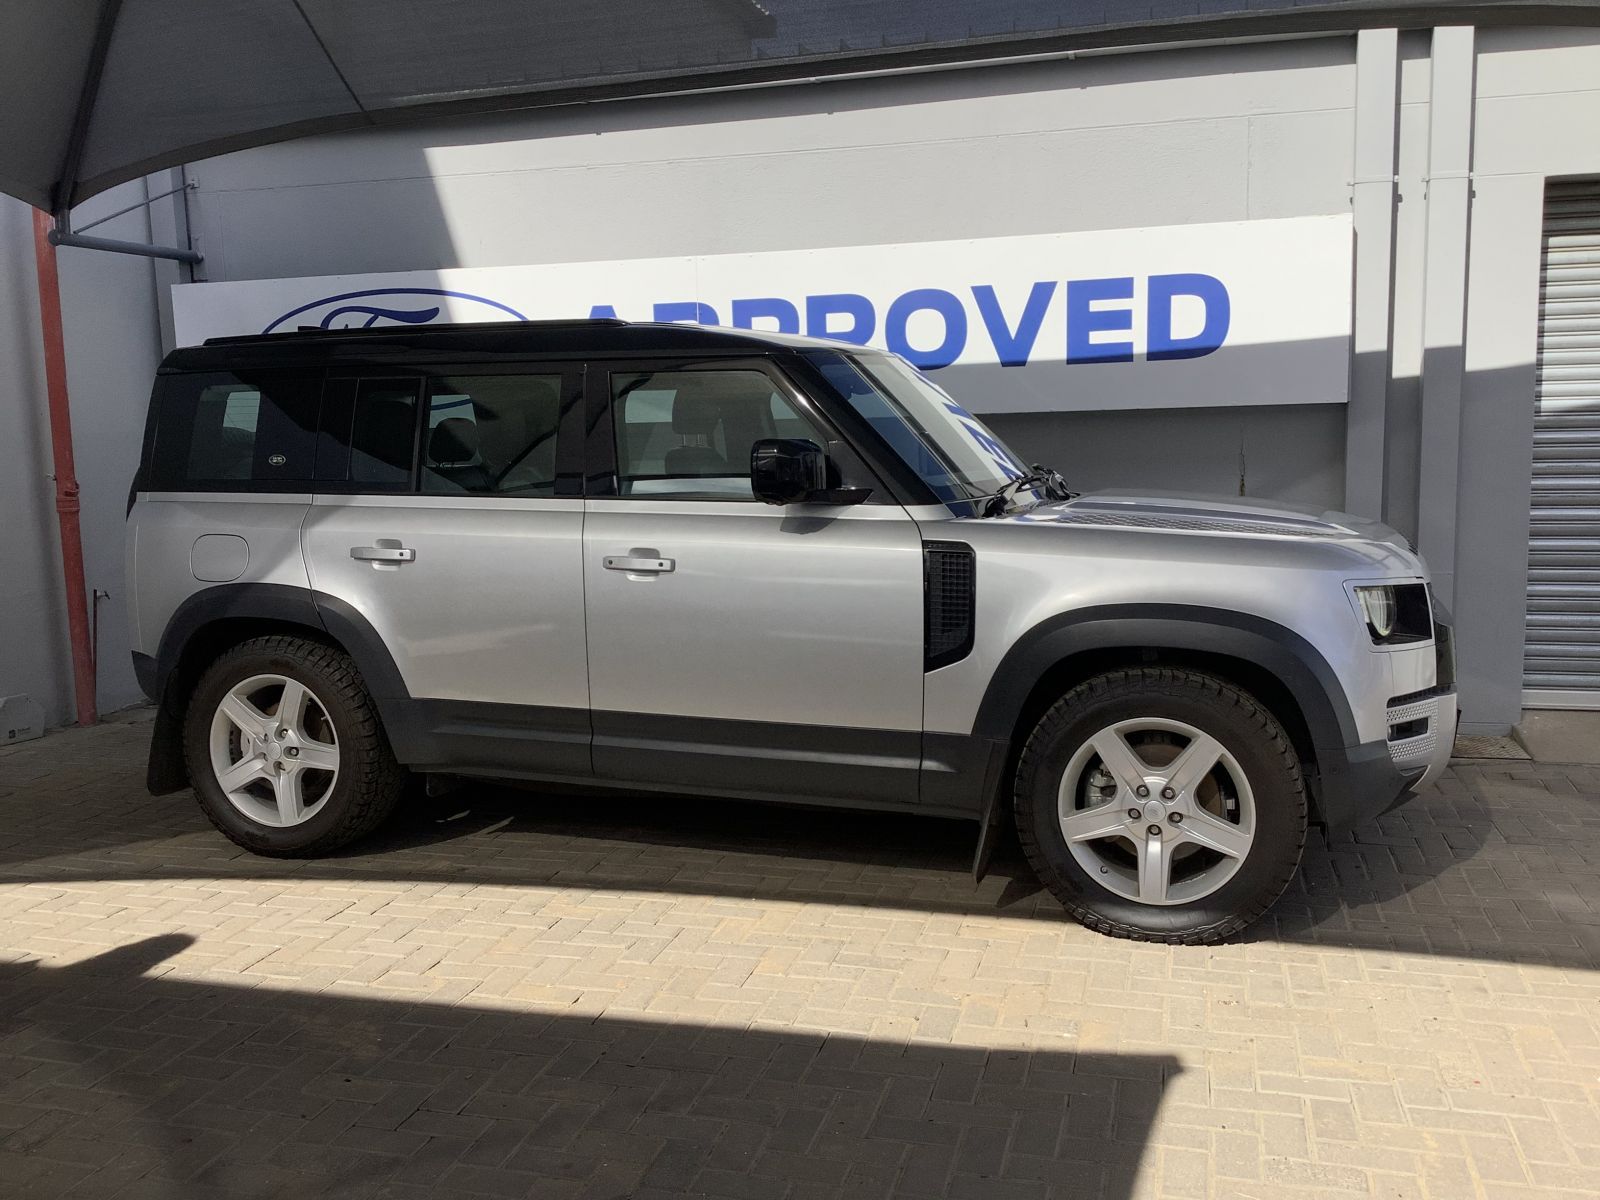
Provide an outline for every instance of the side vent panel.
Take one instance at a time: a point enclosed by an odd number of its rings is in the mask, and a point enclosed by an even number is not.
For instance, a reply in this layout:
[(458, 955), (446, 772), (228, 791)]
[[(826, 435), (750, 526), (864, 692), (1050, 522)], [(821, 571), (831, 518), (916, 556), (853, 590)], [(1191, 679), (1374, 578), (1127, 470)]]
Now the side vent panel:
[(975, 554), (970, 546), (960, 542), (929, 541), (924, 543), (925, 617), (925, 671), (931, 671), (959, 661), (970, 653), (974, 642), (975, 605)]

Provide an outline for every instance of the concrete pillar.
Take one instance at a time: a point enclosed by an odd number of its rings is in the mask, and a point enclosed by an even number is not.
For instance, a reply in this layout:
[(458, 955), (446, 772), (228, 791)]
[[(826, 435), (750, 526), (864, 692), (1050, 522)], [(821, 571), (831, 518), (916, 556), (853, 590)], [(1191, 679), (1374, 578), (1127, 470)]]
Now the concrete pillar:
[(1421, 441), (1419, 459), (1418, 544), (1431, 569), (1437, 591), (1446, 604), (1453, 604), (1455, 589), (1467, 265), (1472, 191), (1471, 177), (1475, 71), (1474, 28), (1441, 27), (1434, 30), (1432, 42), (1423, 310), (1423, 358), (1421, 388)]
[(1354, 346), (1346, 429), (1345, 510), (1380, 520), (1384, 513), (1384, 487), (1386, 398), (1390, 369), (1398, 140), (1398, 30), (1368, 28), (1357, 35), (1356, 68), (1354, 174), (1351, 199), (1355, 235)]

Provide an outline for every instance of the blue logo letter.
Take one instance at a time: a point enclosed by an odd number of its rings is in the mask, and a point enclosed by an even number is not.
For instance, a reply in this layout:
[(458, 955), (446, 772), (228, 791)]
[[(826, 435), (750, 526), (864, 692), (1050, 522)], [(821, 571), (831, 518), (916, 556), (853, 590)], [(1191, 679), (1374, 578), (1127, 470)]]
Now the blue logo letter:
[(1056, 285), (1054, 281), (1034, 283), (1014, 333), (1008, 327), (994, 289), (991, 285), (978, 285), (972, 289), (982, 318), (998, 354), (1000, 364), (1006, 367), (1026, 365), (1036, 340)]
[[(920, 369), (937, 369), (948, 365), (956, 360), (964, 348), (967, 334), (967, 320), (965, 310), (959, 299), (947, 290), (926, 288), (912, 290), (897, 298), (891, 305), (886, 318), (885, 332), (888, 349), (904, 357)], [(906, 335), (907, 322), (912, 314), (922, 310), (935, 311), (942, 317), (945, 327), (944, 339), (933, 349), (924, 351), (911, 346)]]
[[(1147, 360), (1151, 361), (1196, 358), (1212, 353), (1222, 345), (1230, 328), (1231, 310), (1228, 292), (1220, 280), (1206, 274), (1169, 274), (1151, 276), (1148, 282), (1148, 331)], [(1176, 339), (1172, 336), (1172, 299), (1179, 295), (1199, 298), (1204, 306), (1205, 318), (1202, 330), (1192, 337)]]
[[(824, 337), (860, 345), (868, 344), (874, 332), (876, 323), (874, 308), (867, 298), (858, 294), (843, 293), (808, 296), (806, 300), (806, 314), (807, 334), (814, 337)], [(854, 322), (848, 330), (829, 329), (829, 317), (835, 314), (849, 316)]]
[(788, 334), (798, 334), (800, 330), (798, 310), (792, 302), (779, 298), (733, 299), (731, 321), (734, 328), (754, 329), (756, 319), (771, 319), (777, 321), (776, 332)]
[(1093, 310), (1090, 302), (1102, 300), (1130, 300), (1133, 295), (1133, 277), (1115, 277), (1102, 279), (1072, 280), (1067, 283), (1067, 362), (1128, 362), (1133, 360), (1133, 342), (1091, 342), (1090, 333), (1097, 331), (1129, 331), (1132, 327), (1132, 309)]

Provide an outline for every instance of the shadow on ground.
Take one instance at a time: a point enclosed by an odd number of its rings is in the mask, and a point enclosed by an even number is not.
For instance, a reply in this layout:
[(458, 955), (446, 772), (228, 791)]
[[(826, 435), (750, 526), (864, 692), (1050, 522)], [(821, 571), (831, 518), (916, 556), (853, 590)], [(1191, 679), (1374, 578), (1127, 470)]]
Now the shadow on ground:
[(651, 1200), (681, 1196), (1001, 1196), (1045, 1191), (1111, 1200), (1129, 1196), (1166, 1084), (1180, 1069), (1172, 1057), (965, 1049), (817, 1034), (766, 1032), (352, 998), (185, 981), (158, 973), (190, 940), (167, 935), (126, 946), (73, 966), (0, 964), (0, 1107), (10, 1119), (40, 1113), (0, 1143), (0, 1179), (7, 1197), (262, 1198), (281, 1196), (439, 1198), (458, 1194)]
[[(241, 852), (213, 831), (187, 795), (153, 798), (141, 786), (149, 724), (137, 721), (59, 735), (0, 753), (0, 883), (81, 879), (268, 878), (387, 879), (709, 895), (1064, 921), (1013, 845), (1002, 845), (987, 879), (975, 886), (968, 871), (975, 828), (968, 823), (896, 815), (809, 810), (695, 798), (539, 794), (474, 782), (446, 796), (413, 802), (384, 832), (337, 858), (305, 863), (265, 860)], [(1438, 784), (1380, 821), (1326, 843), (1315, 832), (1308, 843), (1300, 877), (1250, 937), (1571, 967), (1600, 967), (1600, 769), (1499, 762), (1455, 765)]]

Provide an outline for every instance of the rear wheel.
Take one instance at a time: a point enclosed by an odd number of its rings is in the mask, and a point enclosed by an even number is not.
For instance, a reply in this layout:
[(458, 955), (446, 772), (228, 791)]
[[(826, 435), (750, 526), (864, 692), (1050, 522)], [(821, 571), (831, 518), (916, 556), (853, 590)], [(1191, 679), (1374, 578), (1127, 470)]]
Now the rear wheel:
[(1185, 670), (1145, 668), (1114, 672), (1084, 682), (1059, 700), (1038, 722), (1021, 755), (1014, 791), (1019, 838), (1039, 878), (1079, 922), (1114, 936), (1179, 943), (1220, 941), (1256, 921), (1282, 893), (1298, 866), (1307, 828), (1307, 804), (1298, 758), (1281, 725), (1246, 693), (1212, 676)]
[(406, 774), (395, 760), (382, 731), (375, 708), (351, 659), (337, 649), (314, 641), (277, 635), (253, 639), (229, 650), (204, 673), (189, 704), (185, 732), (185, 749), (190, 777), (202, 807), (214, 825), (236, 843), (257, 854), (306, 858), (328, 853), (372, 831), (389, 815), (403, 790)]

